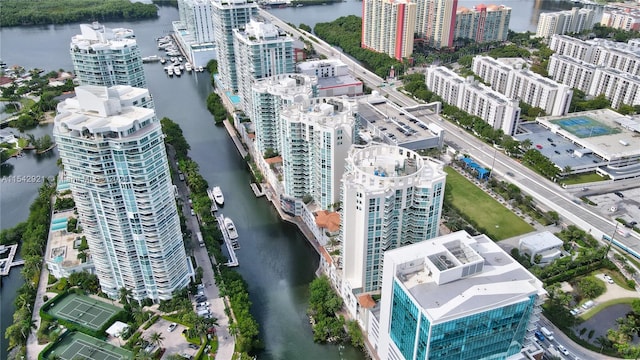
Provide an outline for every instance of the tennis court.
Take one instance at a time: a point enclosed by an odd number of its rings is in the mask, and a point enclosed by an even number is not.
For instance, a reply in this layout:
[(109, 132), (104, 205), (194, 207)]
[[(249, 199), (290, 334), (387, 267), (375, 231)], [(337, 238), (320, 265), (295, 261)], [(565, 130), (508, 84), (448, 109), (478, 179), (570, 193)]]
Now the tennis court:
[(565, 130), (580, 138), (586, 138), (605, 135), (615, 134), (620, 132), (620, 130), (603, 124), (593, 119), (586, 116), (580, 116), (569, 118), (564, 119), (552, 120), (550, 122), (558, 125)]
[(57, 343), (44, 354), (42, 358), (49, 359), (57, 357), (62, 360), (82, 360), (86, 359), (97, 360), (127, 360), (133, 358), (133, 354), (129, 351), (82, 333), (74, 332), (64, 337), (61, 341)]
[(47, 312), (55, 317), (67, 320), (83, 326), (92, 330), (99, 330), (105, 326), (109, 319), (122, 310), (112, 305), (86, 296), (75, 294), (69, 294), (52, 305)]

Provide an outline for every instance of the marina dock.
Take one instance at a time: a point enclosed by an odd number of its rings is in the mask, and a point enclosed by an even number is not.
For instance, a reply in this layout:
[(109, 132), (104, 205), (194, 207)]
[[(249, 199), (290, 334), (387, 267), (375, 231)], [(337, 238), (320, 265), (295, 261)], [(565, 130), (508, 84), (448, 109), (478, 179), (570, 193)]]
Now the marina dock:
[(228, 233), (224, 224), (224, 215), (220, 214), (221, 215), (215, 216), (224, 239), (224, 242), (227, 248), (229, 254), (230, 260), (225, 264), (229, 267), (235, 267), (239, 266), (239, 262), (235, 253), (235, 249), (230, 238), (229, 237)]
[(251, 183), (250, 185), (256, 197), (261, 197), (265, 195), (264, 191), (263, 191), (259, 189), (257, 184), (255, 183)]
[(12, 267), (19, 266), (24, 264), (24, 260), (14, 261), (18, 246), (19, 245), (15, 244), (11, 245), (0, 245), (0, 256), (8, 251), (9, 251), (8, 257), (0, 259), (0, 276), (4, 276), (8, 275)]

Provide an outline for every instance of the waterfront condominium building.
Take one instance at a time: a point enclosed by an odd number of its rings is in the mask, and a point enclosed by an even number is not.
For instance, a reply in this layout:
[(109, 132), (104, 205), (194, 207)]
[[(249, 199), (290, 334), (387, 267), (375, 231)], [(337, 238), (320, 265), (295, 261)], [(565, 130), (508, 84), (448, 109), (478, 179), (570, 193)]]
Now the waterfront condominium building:
[(142, 88), (146, 88), (146, 81), (140, 52), (132, 30), (120, 28), (110, 29), (94, 21), (94, 24), (80, 24), (81, 34), (73, 36), (70, 45), (70, 52), (75, 74), (80, 85), (95, 85), (102, 86), (125, 85)]
[(512, 8), (502, 5), (488, 5), (480, 4), (471, 9), (464, 7), (457, 8), (455, 22), (455, 34), (454, 39), (470, 39), (477, 43), (504, 41), (507, 40), (511, 12)]
[(180, 20), (192, 37), (191, 40), (195, 43), (213, 43), (215, 39), (214, 36), (213, 11), (213, 6), (211, 0), (179, 0), (178, 5)]
[(521, 64), (510, 66), (506, 63), (487, 56), (474, 56), (472, 64), (472, 71), (481, 78), (484, 82), (489, 83), (492, 89), (510, 98), (519, 100), (531, 106), (540, 108), (548, 115), (564, 115), (568, 112), (573, 93), (570, 87), (551, 80), (522, 67)]
[(536, 37), (544, 38), (548, 38), (555, 34), (577, 33), (585, 30), (589, 30), (593, 28), (595, 21), (596, 11), (592, 9), (580, 8), (575, 7), (570, 10), (548, 13), (544, 13), (540, 14), (536, 33)]
[(213, 8), (212, 1), (208, 0), (179, 0), (178, 5), (180, 20), (172, 22), (174, 37), (178, 44), (184, 51), (188, 61), (195, 67), (205, 66), (211, 60), (216, 59), (215, 34), (213, 20)]
[(362, 31), (362, 37), (361, 42), (363, 48), (386, 54), (396, 59), (400, 60), (412, 56), (416, 16), (416, 3), (409, 0), (363, 0)]
[(496, 130), (501, 129), (505, 134), (514, 135), (517, 129), (520, 116), (520, 108), (517, 100), (511, 99), (480, 83), (472, 77), (463, 78), (451, 70), (443, 66), (429, 66), (426, 70), (426, 82), (427, 88), (442, 97), (443, 101), (460, 109), (472, 115), (478, 116), (490, 125)]
[(251, 119), (255, 126), (255, 141), (258, 152), (263, 155), (268, 151), (278, 154), (282, 154), (282, 148), (280, 142), (280, 113), (282, 108), (294, 104), (309, 104), (309, 99), (317, 96), (317, 77), (301, 74), (281, 74), (262, 79), (255, 82), (252, 88), (253, 95)]
[(423, 0), (417, 2), (415, 29), (416, 37), (425, 43), (425, 45), (438, 49), (441, 48), (452, 47), (455, 36), (456, 12), (458, 0)]
[(95, 86), (78, 86), (76, 90), (76, 97), (67, 99), (59, 104), (54, 126), (54, 134), (65, 173), (65, 179), (69, 182), (102, 290), (112, 298), (116, 298), (123, 287), (130, 290), (134, 299), (171, 299), (173, 291), (186, 287), (193, 272), (186, 256), (160, 123), (153, 109), (134, 106), (124, 106), (118, 89)]
[(349, 152), (345, 172), (342, 179), (342, 207), (341, 222), (342, 260), (342, 296), (350, 313), (355, 317), (358, 311), (356, 298), (357, 294), (379, 291), (382, 285), (383, 263), (383, 256), (386, 251), (437, 237), (444, 195), (446, 175), (442, 163), (421, 156), (415, 152), (401, 147), (383, 144), (372, 144), (367, 146), (353, 146)]
[(242, 101), (242, 109), (249, 115), (252, 110), (252, 96), (251, 89), (255, 81), (275, 75), (295, 72), (295, 68), (293, 44), (293, 38), (272, 24), (258, 21), (250, 20), (243, 29), (233, 29), (234, 41), (235, 65), (237, 76), (237, 89)]
[(299, 199), (310, 196), (321, 209), (329, 209), (331, 205), (340, 201), (340, 185), (345, 166), (345, 159), (354, 140), (355, 114), (357, 110), (357, 104), (355, 100), (336, 98), (312, 98), (308, 103), (295, 104), (281, 110), (280, 118), (284, 188), (286, 195)]
[(369, 335), (380, 359), (414, 360), (423, 359), (461, 360), (490, 359), (506, 359), (519, 353), (531, 342), (546, 294), (542, 282), (523, 267), (486, 235), (472, 237), (463, 230), (424, 242), (389, 251), (384, 254), (384, 265), (379, 315), (370, 317), (370, 329), (377, 329), (378, 340)]
[(251, 18), (257, 16), (259, 9), (257, 3), (252, 0), (212, 0), (213, 8), (213, 20), (218, 63), (218, 74), (219, 76), (217, 84), (226, 90), (234, 92), (238, 91), (238, 82), (235, 63), (234, 42), (233, 29), (243, 29)]

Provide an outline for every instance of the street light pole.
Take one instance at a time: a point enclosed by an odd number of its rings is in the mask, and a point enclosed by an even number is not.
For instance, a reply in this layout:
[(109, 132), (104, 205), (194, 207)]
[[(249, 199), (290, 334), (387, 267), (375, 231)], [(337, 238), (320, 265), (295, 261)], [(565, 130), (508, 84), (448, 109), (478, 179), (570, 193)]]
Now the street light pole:
[(613, 233), (612, 234), (604, 256), (605, 260), (608, 256), (608, 254), (610, 250), (611, 249), (615, 234), (617, 233), (618, 225), (619, 227), (620, 223), (616, 221), (616, 226)]
[(494, 168), (497, 152), (497, 148), (495, 146), (495, 142), (494, 144), (494, 152), (493, 159), (492, 163), (491, 168), (488, 179), (486, 180), (489, 180), (493, 175)]

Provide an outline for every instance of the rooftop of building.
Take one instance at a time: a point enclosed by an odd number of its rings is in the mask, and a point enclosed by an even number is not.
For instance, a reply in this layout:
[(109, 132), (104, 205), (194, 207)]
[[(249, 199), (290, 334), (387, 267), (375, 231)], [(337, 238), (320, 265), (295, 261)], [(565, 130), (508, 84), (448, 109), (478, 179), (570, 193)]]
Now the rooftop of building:
[(541, 232), (526, 236), (520, 239), (519, 246), (524, 246), (531, 250), (538, 249), (547, 249), (555, 247), (559, 247), (563, 245), (563, 241), (556, 236), (552, 233), (548, 231)]
[(302, 72), (320, 68), (327, 67), (333, 67), (346, 66), (345, 63), (338, 59), (321, 59), (315, 60), (304, 61), (296, 64), (298, 71)]
[(256, 44), (262, 42), (285, 41), (293, 41), (293, 38), (285, 32), (280, 29), (274, 24), (257, 20), (252, 18), (249, 23), (246, 24), (244, 29), (234, 29), (234, 33), (237, 33), (246, 42)]
[(316, 217), (315, 220), (317, 226), (325, 229), (331, 233), (337, 232), (340, 228), (340, 214), (335, 211), (322, 210), (314, 213)]
[(417, 174), (419, 174), (419, 179), (427, 179), (430, 181), (439, 178), (445, 179), (446, 175), (443, 170), (443, 164), (431, 159), (424, 158), (415, 152), (401, 147), (383, 144), (370, 144), (366, 146), (354, 146), (350, 149), (347, 160), (349, 166), (352, 170), (348, 172), (353, 182), (359, 182), (368, 184), (368, 186), (385, 188), (387, 185), (384, 180), (388, 180), (394, 182), (402, 182), (409, 177), (413, 178)]
[(353, 100), (343, 98), (331, 97), (317, 98), (309, 99), (309, 102), (297, 103), (283, 108), (281, 112), (282, 117), (305, 119), (311, 120), (318, 124), (329, 126), (338, 126), (347, 123), (354, 123), (354, 114), (357, 110), (357, 103)]
[(610, 109), (600, 109), (569, 114), (562, 116), (549, 116), (536, 118), (536, 122), (551, 130), (558, 133), (577, 144), (592, 151), (605, 159), (611, 159), (640, 156), (640, 118), (622, 115)]
[(97, 22), (90, 24), (80, 24), (81, 33), (73, 36), (71, 41), (72, 45), (84, 46), (104, 44), (107, 45), (122, 46), (126, 45), (128, 46), (136, 44), (135, 35), (132, 29), (120, 28), (109, 28)]
[(542, 296), (546, 293), (540, 281), (485, 235), (473, 237), (463, 230), (426, 241), (385, 252), (385, 267), (391, 265), (396, 279), (404, 286), (415, 300), (429, 315), (432, 321), (445, 321), (453, 317), (475, 313), (523, 301), (535, 294)]
[(483, 4), (479, 4), (472, 7), (471, 9), (463, 6), (459, 7), (456, 9), (456, 13), (475, 12), (490, 11), (500, 11), (511, 10), (511, 8), (504, 5), (499, 5), (491, 4), (487, 5)]
[[(139, 107), (122, 107), (120, 103), (118, 88), (114, 89), (100, 86), (88, 86), (76, 87), (76, 97), (66, 99), (57, 105), (58, 114), (55, 118), (55, 126), (58, 131), (65, 132), (76, 131), (80, 133), (87, 132), (91, 134), (103, 133), (104, 134), (113, 133), (115, 137), (126, 137), (130, 129), (144, 121), (155, 117), (155, 110)], [(136, 135), (141, 133), (136, 131)]]
[(318, 80), (316, 76), (305, 75), (305, 74), (290, 73), (286, 74), (277, 75), (258, 80), (253, 85), (254, 89), (260, 92), (267, 92), (280, 95), (287, 95), (300, 98), (297, 102), (301, 102), (306, 99), (306, 94), (310, 94), (312, 88), (318, 84)]
[(362, 81), (358, 80), (358, 79), (351, 75), (339, 75), (341, 76), (328, 77), (324, 77), (318, 78), (318, 89), (322, 90), (327, 89), (343, 87), (350, 86), (361, 86), (363, 85)]

